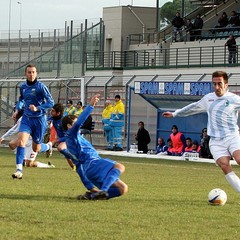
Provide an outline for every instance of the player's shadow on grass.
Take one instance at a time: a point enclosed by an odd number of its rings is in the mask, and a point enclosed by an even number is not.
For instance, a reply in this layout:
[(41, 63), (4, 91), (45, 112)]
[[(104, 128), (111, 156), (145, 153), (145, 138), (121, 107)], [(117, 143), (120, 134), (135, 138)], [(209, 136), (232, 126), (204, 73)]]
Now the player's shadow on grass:
[(69, 202), (73, 202), (71, 201), (76, 200), (76, 197), (71, 196), (51, 196), (35, 195), (11, 194), (1, 194), (0, 197), (0, 199), (18, 200), (22, 200), (37, 201), (50, 201)]

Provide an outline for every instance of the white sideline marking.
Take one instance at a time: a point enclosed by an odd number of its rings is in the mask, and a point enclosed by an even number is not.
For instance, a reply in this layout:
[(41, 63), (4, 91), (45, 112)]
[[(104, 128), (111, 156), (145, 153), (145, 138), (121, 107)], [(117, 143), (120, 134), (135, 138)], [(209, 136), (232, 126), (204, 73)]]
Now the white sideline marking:
[[(108, 155), (118, 156), (125, 157), (123, 156), (129, 157), (142, 158), (159, 159), (169, 160), (180, 161), (186, 161), (182, 159), (181, 156), (174, 156), (162, 155), (148, 154), (144, 154), (130, 153), (126, 151), (113, 151), (97, 150), (99, 154)], [(212, 159), (200, 158), (196, 160), (187, 160), (190, 162), (196, 162), (207, 163), (211, 163), (215, 164), (215, 161)], [(238, 165), (235, 160), (231, 160), (231, 165)]]

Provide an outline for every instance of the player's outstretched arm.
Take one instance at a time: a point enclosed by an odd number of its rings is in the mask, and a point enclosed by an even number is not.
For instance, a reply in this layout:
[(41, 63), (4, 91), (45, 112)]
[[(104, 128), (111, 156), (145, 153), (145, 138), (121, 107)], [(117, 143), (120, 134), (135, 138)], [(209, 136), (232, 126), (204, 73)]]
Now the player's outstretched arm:
[(168, 118), (172, 118), (173, 117), (173, 113), (171, 112), (163, 112), (162, 115), (163, 117)]
[(90, 101), (90, 105), (94, 107), (99, 100), (100, 94), (96, 94), (95, 97), (94, 95)]

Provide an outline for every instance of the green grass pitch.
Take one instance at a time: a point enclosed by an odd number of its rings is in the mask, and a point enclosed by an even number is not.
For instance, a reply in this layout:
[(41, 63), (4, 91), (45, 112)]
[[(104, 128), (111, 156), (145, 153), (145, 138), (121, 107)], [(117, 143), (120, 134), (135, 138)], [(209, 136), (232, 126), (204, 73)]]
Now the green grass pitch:
[[(77, 201), (76, 196), (86, 191), (77, 174), (71, 170), (67, 163), (59, 153), (55, 152), (51, 158), (52, 163), (56, 165), (56, 169), (24, 168), (23, 180), (12, 180), (11, 175), (15, 170), (15, 155), (7, 148), (0, 148), (0, 233), (0, 240), (56, 239), (60, 240), (69, 239), (102, 239), (106, 240), (111, 239), (115, 240), (168, 239), (192, 240), (201, 239), (240, 239), (240, 196), (230, 187), (220, 169), (213, 164), (163, 160), (120, 157), (108, 157), (123, 163), (126, 167), (126, 171), (120, 178), (129, 185), (129, 193), (124, 196), (106, 201)], [(215, 207), (207, 204), (207, 196), (209, 191), (217, 187), (222, 188), (228, 194), (228, 200), (225, 206)], [(48, 162), (44, 154), (38, 156), (37, 161)], [(240, 168), (234, 165), (234, 171), (240, 176)]]

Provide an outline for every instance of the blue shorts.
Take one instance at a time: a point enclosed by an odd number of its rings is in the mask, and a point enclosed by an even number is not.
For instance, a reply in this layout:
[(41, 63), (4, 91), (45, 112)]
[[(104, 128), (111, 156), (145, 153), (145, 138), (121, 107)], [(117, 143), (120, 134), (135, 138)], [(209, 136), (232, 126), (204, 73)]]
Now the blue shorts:
[(34, 117), (28, 117), (24, 115), (23, 115), (20, 126), (19, 131), (20, 132), (25, 132), (30, 134), (34, 143), (38, 144), (42, 143), (44, 137), (45, 131), (46, 133), (47, 125), (46, 116)]
[(87, 177), (93, 184), (99, 188), (103, 185), (102, 184), (110, 170), (113, 168), (116, 163), (115, 161), (108, 159), (104, 159), (103, 158), (96, 160), (92, 160), (86, 172), (85, 173)]

